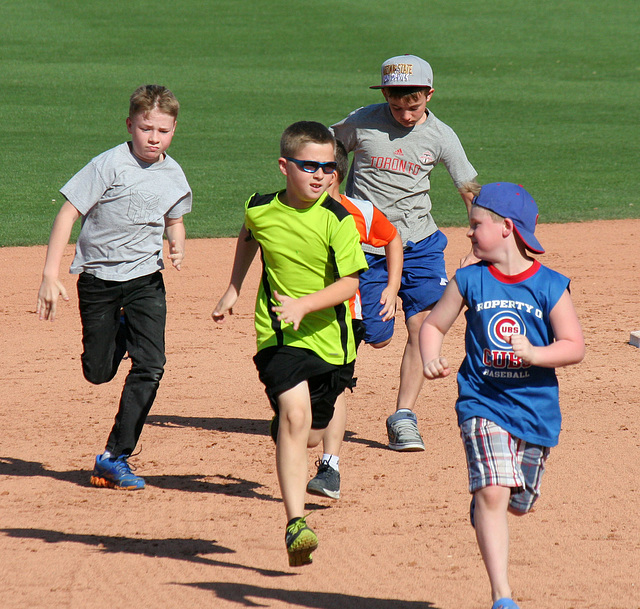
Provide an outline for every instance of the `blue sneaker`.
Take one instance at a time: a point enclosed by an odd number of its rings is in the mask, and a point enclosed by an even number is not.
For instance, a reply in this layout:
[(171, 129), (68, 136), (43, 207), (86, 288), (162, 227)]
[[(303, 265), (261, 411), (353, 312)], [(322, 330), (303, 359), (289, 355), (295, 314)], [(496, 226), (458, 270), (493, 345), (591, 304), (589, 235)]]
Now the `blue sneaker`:
[(126, 490), (142, 490), (145, 486), (144, 479), (132, 473), (131, 468), (127, 460), (129, 456), (124, 454), (115, 459), (111, 456), (97, 455), (95, 465), (90, 481), (93, 486), (105, 488), (110, 488)]

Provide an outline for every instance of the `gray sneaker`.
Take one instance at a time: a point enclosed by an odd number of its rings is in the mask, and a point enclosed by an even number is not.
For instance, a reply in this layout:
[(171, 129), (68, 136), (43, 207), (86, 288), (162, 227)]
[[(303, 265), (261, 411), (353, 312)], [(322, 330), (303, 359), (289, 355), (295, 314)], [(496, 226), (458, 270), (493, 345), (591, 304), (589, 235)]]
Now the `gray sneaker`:
[(318, 468), (316, 476), (310, 480), (307, 486), (307, 492), (311, 494), (329, 497), (333, 499), (339, 499), (340, 495), (340, 473), (329, 465), (328, 461), (317, 460), (316, 464)]
[(388, 417), (386, 423), (389, 442), (389, 448), (398, 451), (422, 451), (426, 449), (418, 429), (416, 414), (410, 411), (399, 411)]

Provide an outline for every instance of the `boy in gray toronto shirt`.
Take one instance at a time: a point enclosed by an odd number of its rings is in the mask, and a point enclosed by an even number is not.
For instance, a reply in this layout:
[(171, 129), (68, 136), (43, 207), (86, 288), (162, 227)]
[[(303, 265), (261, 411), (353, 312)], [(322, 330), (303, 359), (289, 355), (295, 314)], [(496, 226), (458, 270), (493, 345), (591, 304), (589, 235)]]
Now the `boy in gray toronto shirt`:
[(172, 92), (160, 85), (143, 85), (131, 95), (127, 127), (132, 140), (100, 154), (75, 175), (60, 191), (65, 200), (54, 222), (48, 246), (42, 281), (38, 295), (37, 312), (41, 320), (54, 320), (59, 296), (68, 301), (67, 292), (58, 277), (61, 259), (75, 221), (82, 216), (82, 226), (70, 272), (79, 275), (77, 286), (83, 334), (82, 368), (85, 378), (94, 385), (108, 382), (114, 377), (124, 356), (128, 352), (132, 367), (126, 378), (117, 414), (103, 454), (97, 455), (91, 481), (94, 486), (134, 490), (145, 488), (144, 479), (132, 473), (128, 460), (137, 443), (147, 416), (155, 398), (166, 360), (164, 338), (166, 315), (165, 290), (161, 272), (164, 233), (169, 241), (169, 257), (174, 268), (180, 271), (186, 238), (182, 216), (191, 210), (192, 193), (182, 169), (166, 152), (174, 136), (179, 104)]
[[(390, 449), (401, 451), (425, 450), (413, 410), (423, 382), (422, 365), (418, 345), (419, 329), (428, 312), (440, 298), (447, 283), (443, 252), (448, 241), (431, 216), (430, 175), (437, 163), (444, 163), (468, 210), (480, 187), (475, 181), (477, 173), (468, 160), (460, 142), (454, 131), (434, 116), (426, 107), (433, 94), (433, 75), (430, 64), (415, 55), (403, 55), (390, 58), (382, 64), (382, 85), (370, 87), (381, 90), (387, 102), (361, 108), (331, 127), (336, 136), (354, 156), (345, 191), (348, 196), (371, 201), (394, 225), (402, 238), (404, 250), (404, 263), (401, 289), (398, 293), (402, 300), (408, 337), (400, 369), (400, 380), (395, 413), (386, 420)], [(364, 245), (369, 269), (359, 277), (366, 342), (376, 348), (384, 347), (391, 341), (395, 321), (382, 322), (380, 316), (380, 296), (387, 282), (386, 262), (383, 251)]]

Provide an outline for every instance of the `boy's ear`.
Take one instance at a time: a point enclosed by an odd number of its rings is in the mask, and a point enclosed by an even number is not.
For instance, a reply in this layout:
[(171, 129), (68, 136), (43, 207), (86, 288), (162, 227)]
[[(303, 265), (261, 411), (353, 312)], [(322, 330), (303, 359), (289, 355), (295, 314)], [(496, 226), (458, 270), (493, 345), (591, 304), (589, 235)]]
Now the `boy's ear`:
[(287, 162), (285, 158), (281, 157), (278, 160), (279, 168), (282, 174), (286, 176), (287, 176)]
[(503, 222), (503, 227), (502, 232), (503, 238), (505, 238), (512, 234), (514, 231), (514, 225), (513, 221), (509, 218), (505, 218)]

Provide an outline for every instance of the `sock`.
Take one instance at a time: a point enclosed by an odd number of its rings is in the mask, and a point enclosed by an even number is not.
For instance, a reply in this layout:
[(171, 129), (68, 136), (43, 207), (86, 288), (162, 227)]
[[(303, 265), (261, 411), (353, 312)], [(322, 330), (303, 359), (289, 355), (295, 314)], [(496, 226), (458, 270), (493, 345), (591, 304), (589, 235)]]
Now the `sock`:
[(322, 461), (324, 462), (328, 462), (328, 465), (334, 469), (334, 470), (339, 471), (339, 456), (324, 453), (322, 457)]
[(107, 450), (106, 449), (102, 455), (103, 460), (104, 459), (113, 459), (114, 457), (112, 453), (109, 451)]
[(407, 408), (402, 408), (398, 410), (396, 411), (398, 412), (412, 412), (412, 410)]

